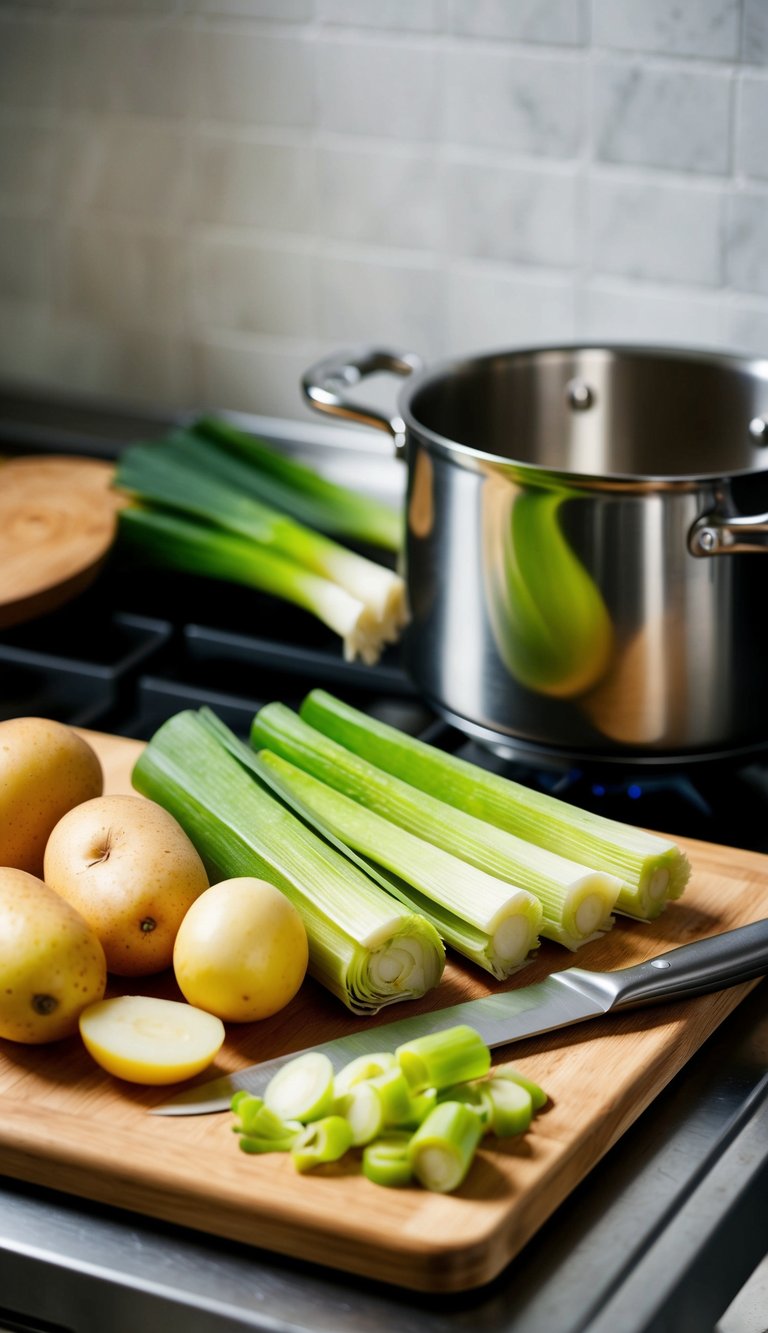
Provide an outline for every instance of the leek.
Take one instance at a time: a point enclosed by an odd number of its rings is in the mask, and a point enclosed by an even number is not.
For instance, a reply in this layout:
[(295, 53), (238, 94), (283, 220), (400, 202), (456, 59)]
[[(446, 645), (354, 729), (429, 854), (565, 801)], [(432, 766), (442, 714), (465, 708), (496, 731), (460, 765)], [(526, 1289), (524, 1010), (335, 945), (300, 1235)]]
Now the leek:
[(403, 1187), (411, 1182), (413, 1174), (409, 1156), (409, 1148), (410, 1136), (404, 1132), (391, 1131), (386, 1135), (376, 1140), (364, 1148), (362, 1159), (362, 1172), (371, 1182), (388, 1187)]
[(324, 1117), (332, 1112), (334, 1100), (333, 1066), (328, 1056), (321, 1051), (308, 1051), (285, 1064), (273, 1075), (265, 1090), (264, 1106), (277, 1117), (283, 1120), (298, 1120), (305, 1124)]
[(519, 969), (537, 946), (543, 911), (537, 898), (523, 890), (512, 890), (506, 881), (498, 879), (418, 837), (363, 806), (266, 749), (258, 754), (261, 761), (281, 779), (281, 787), (293, 792), (305, 807), (349, 846), (396, 874), (402, 881), (396, 895), (431, 920), (446, 942), (500, 980)]
[(491, 1063), (490, 1050), (477, 1031), (466, 1025), (458, 1025), (410, 1041), (398, 1047), (395, 1053), (397, 1060), (405, 1075), (412, 1092), (421, 1093), (430, 1087), (439, 1091), (453, 1083), (469, 1081), (487, 1073)]
[(432, 924), (406, 909), (283, 806), (231, 755), (202, 716), (185, 710), (161, 725), (133, 767), (133, 786), (171, 812), (192, 839), (212, 875), (219, 879), (251, 874), (269, 879), (296, 905), (309, 935), (309, 972), (356, 1013), (371, 1014), (391, 1003), (421, 996), (439, 982), (444, 966), (444, 947)]
[(331, 1114), (306, 1126), (291, 1149), (291, 1156), (297, 1171), (304, 1172), (322, 1164), (339, 1161), (353, 1144), (353, 1133), (349, 1122), (341, 1116)]
[(548, 1099), (547, 1093), (537, 1084), (525, 1076), (513, 1064), (505, 1063), (492, 1068), (490, 1076), (492, 1080), (511, 1082), (519, 1085), (528, 1093), (531, 1099), (534, 1111), (541, 1109), (546, 1103)]
[(407, 620), (404, 580), (399, 574), (349, 549), (249, 495), (237, 478), (244, 465), (225, 456), (223, 466), (219, 449), (191, 435), (182, 441), (171, 439), (154, 444), (139, 444), (128, 447), (119, 460), (114, 484), (142, 502), (171, 509), (254, 542), (257, 546), (305, 567), (308, 571), (337, 584), (369, 609), (379, 623), (382, 642), (394, 642)]
[(151, 560), (177, 570), (235, 582), (279, 597), (310, 612), (342, 639), (345, 659), (376, 663), (383, 647), (380, 625), (370, 610), (339, 586), (308, 571), (302, 566), (240, 537), (204, 525), (168, 511), (132, 506), (121, 510), (119, 524), (122, 542), (138, 548)]
[(309, 724), (351, 751), (367, 757), (374, 765), (453, 806), (508, 832), (565, 857), (583, 861), (619, 878), (621, 886), (616, 905), (617, 912), (643, 920), (657, 917), (669, 901), (681, 897), (690, 874), (690, 863), (680, 848), (670, 840), (598, 814), (577, 809), (548, 794), (533, 791), (512, 780), (442, 751), (368, 716), (324, 692), (315, 689), (306, 697), (299, 712)]
[(422, 1123), (412, 1137), (408, 1146), (408, 1154), (412, 1170), (420, 1183), (430, 1190), (444, 1193), (452, 1191), (460, 1186), (466, 1176), (483, 1133), (481, 1117), (467, 1103), (446, 1101), (438, 1104)]
[(380, 547), (394, 553), (400, 552), (402, 541), (402, 518), (398, 510), (376, 498), (361, 494), (320, 475), (315, 469), (290, 457), (228, 421), (204, 416), (193, 423), (193, 430), (248, 463), (248, 480), (243, 482), (249, 493), (314, 528), (342, 538)]
[(349, 1122), (352, 1133), (352, 1142), (354, 1146), (361, 1146), (368, 1143), (380, 1134), (384, 1126), (384, 1105), (379, 1093), (369, 1082), (362, 1081), (337, 1098), (334, 1107), (334, 1112), (342, 1116)]
[(613, 924), (612, 911), (621, 886), (619, 878), (548, 851), (465, 813), (387, 773), (328, 738), (282, 704), (272, 703), (260, 709), (253, 720), (250, 740), (255, 749), (269, 749), (424, 840), (538, 897), (542, 907), (541, 934), (573, 950), (603, 933)]

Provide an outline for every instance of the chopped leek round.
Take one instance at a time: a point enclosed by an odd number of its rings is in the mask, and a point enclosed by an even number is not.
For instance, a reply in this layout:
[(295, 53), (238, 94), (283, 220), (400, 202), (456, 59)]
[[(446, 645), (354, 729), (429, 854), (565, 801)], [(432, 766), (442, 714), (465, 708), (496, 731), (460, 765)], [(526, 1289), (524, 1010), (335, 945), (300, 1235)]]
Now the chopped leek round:
[(534, 1108), (530, 1093), (519, 1083), (504, 1079), (494, 1080), (488, 1080), (487, 1091), (491, 1106), (490, 1128), (497, 1137), (506, 1137), (522, 1134), (527, 1130), (533, 1117)]
[(412, 1170), (422, 1185), (433, 1191), (444, 1193), (457, 1189), (464, 1181), (483, 1133), (481, 1117), (466, 1103), (445, 1101), (438, 1104), (412, 1136), (408, 1150)]
[(417, 1094), (428, 1088), (442, 1089), (451, 1084), (471, 1080), (487, 1073), (491, 1063), (490, 1049), (474, 1028), (463, 1024), (424, 1035), (401, 1045), (396, 1049), (396, 1058), (407, 1080), (412, 1093)]
[(322, 1164), (338, 1161), (349, 1149), (353, 1143), (353, 1133), (349, 1122), (339, 1115), (331, 1114), (307, 1125), (303, 1133), (299, 1135), (291, 1150), (291, 1156), (297, 1171), (304, 1172)]
[(363, 1174), (374, 1183), (387, 1187), (403, 1187), (410, 1183), (413, 1175), (409, 1153), (410, 1136), (406, 1133), (391, 1133), (365, 1146), (362, 1158), (362, 1166)]
[(491, 1071), (491, 1080), (506, 1080), (518, 1084), (526, 1090), (530, 1096), (534, 1110), (541, 1109), (546, 1103), (548, 1099), (547, 1093), (537, 1084), (525, 1076), (512, 1064), (506, 1063), (494, 1067)]
[(338, 1096), (348, 1091), (357, 1084), (383, 1073), (396, 1066), (397, 1062), (394, 1052), (376, 1052), (369, 1055), (362, 1055), (353, 1059), (343, 1066), (337, 1073), (334, 1080), (335, 1090)]
[(334, 1111), (349, 1122), (352, 1132), (352, 1144), (358, 1146), (366, 1144), (380, 1134), (385, 1123), (383, 1100), (376, 1088), (370, 1082), (360, 1081), (336, 1098), (334, 1104)]
[(334, 1101), (333, 1078), (333, 1066), (328, 1056), (319, 1051), (309, 1051), (288, 1062), (275, 1073), (267, 1086), (264, 1096), (265, 1106), (283, 1120), (299, 1120), (304, 1123), (322, 1118), (330, 1112)]

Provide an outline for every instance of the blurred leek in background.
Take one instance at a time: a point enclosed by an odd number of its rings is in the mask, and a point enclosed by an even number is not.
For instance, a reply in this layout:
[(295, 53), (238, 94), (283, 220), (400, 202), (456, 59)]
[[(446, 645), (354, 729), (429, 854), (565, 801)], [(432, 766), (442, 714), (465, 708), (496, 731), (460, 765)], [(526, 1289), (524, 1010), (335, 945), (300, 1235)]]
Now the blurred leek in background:
[(394, 552), (402, 521), (396, 511), (321, 478), (315, 471), (278, 455), (266, 445), (223, 423), (205, 418), (198, 431), (176, 430), (158, 441), (129, 445), (118, 462), (114, 485), (134, 500), (122, 511), (120, 533), (124, 544), (141, 553), (148, 561), (190, 573), (237, 582), (289, 601), (313, 614), (342, 638), (345, 657), (375, 663), (386, 645), (396, 641), (408, 618), (404, 580), (397, 572), (326, 535), (331, 532)]

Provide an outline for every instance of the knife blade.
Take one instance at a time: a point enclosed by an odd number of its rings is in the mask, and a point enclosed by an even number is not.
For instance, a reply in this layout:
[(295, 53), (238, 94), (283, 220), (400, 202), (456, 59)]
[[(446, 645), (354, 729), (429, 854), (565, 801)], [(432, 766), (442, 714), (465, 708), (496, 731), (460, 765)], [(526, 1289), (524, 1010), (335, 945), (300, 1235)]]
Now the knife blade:
[[(336, 1070), (356, 1056), (381, 1050), (393, 1050), (407, 1040), (459, 1024), (473, 1026), (491, 1049), (621, 1010), (711, 992), (757, 978), (768, 972), (768, 918), (681, 946), (639, 964), (610, 972), (590, 971), (574, 967), (552, 974), (541, 982), (371, 1028), (367, 1028), (306, 1048), (326, 1052)], [(227, 1110), (234, 1091), (241, 1089), (260, 1096), (277, 1070), (304, 1051), (293, 1051), (212, 1080), (190, 1086), (149, 1112), (158, 1115), (199, 1115)]]

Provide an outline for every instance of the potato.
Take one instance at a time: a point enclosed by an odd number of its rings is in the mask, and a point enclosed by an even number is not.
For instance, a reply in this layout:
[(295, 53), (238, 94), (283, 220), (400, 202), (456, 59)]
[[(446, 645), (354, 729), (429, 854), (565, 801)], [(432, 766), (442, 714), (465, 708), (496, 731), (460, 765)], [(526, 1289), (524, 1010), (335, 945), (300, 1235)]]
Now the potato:
[(79, 1026), (84, 1044), (95, 1061), (108, 1072), (128, 1082), (150, 1085), (163, 1085), (192, 1077), (210, 1065), (224, 1041), (225, 1029), (219, 1018), (184, 1003), (147, 996), (124, 995), (95, 1003), (80, 1013)]
[(107, 975), (105, 955), (98, 938), (79, 913), (39, 879), (17, 868), (1, 867), (0, 878), (0, 1036), (20, 1043), (35, 1044), (58, 1040), (76, 1032), (81, 1011), (104, 996)]
[(22, 717), (0, 721), (0, 866), (11, 866), (39, 877), (43, 874), (44, 849), (53, 827), (66, 812), (81, 802), (102, 795), (103, 774), (100, 762), (93, 748), (70, 727), (58, 722), (36, 717)]
[(281, 1010), (298, 991), (308, 966), (308, 945), (306, 931), (300, 914), (283, 893), (265, 880), (244, 876), (223, 881), (209, 888), (190, 908), (179, 929), (173, 955), (174, 970), (179, 987), (188, 1002), (227, 1021), (244, 1022), (262, 1019)]
[(177, 930), (190, 905), (209, 887), (205, 866), (190, 839), (172, 815), (161, 806), (139, 795), (106, 795), (82, 803), (64, 815), (53, 830), (45, 850), (44, 877), (48, 885), (73, 905), (93, 928), (104, 947), (109, 971), (120, 976), (144, 976), (170, 968)]

